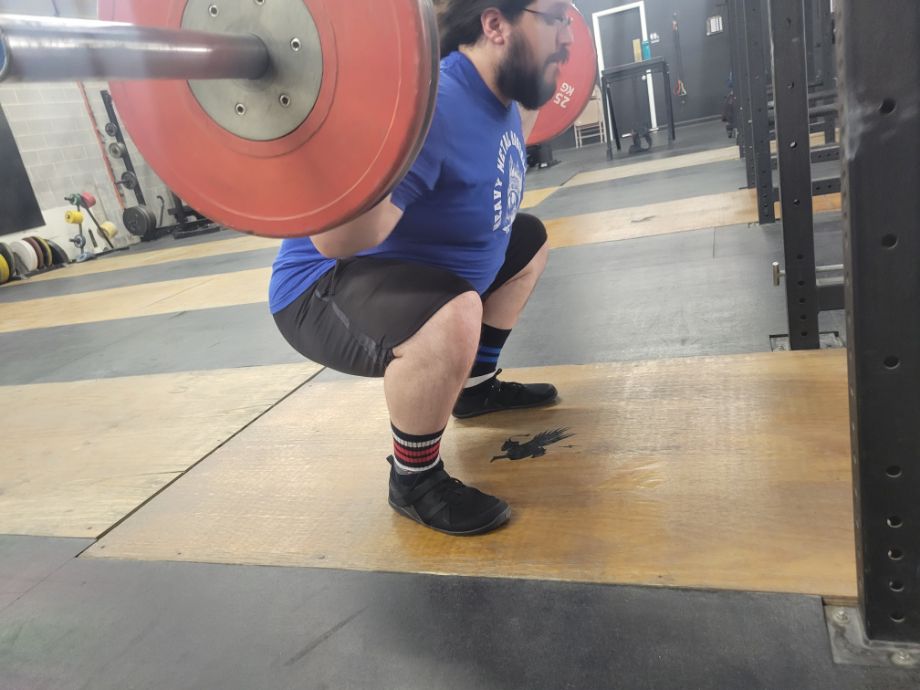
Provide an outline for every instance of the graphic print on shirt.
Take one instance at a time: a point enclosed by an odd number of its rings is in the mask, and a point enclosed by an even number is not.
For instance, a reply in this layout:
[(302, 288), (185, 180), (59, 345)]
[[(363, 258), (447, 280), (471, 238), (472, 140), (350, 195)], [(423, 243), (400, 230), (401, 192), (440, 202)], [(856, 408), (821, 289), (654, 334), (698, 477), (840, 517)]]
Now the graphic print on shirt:
[(523, 199), (526, 154), (520, 138), (516, 132), (509, 130), (501, 137), (497, 163), (498, 173), (493, 192), (494, 214), (493, 231), (510, 232), (512, 225), (519, 210)]

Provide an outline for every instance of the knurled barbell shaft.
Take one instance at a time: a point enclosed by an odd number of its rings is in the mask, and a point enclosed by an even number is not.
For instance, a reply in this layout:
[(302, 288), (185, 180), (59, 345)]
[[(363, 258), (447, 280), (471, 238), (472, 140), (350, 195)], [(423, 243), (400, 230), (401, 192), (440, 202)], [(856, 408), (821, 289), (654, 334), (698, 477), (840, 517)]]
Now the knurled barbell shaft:
[(172, 79), (187, 80), (212, 79), (257, 79), (264, 76), (270, 65), (269, 52), (264, 42), (256, 36), (198, 32), (182, 30), (144, 27), (121, 23), (14, 15), (0, 15), (0, 82), (34, 82), (100, 80)]

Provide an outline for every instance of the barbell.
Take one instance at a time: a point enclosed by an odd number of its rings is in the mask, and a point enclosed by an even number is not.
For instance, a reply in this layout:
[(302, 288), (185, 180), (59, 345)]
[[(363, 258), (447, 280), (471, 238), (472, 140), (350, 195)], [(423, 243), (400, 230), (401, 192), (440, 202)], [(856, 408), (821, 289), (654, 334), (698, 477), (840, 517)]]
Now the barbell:
[[(439, 59), (436, 15), (430, 0), (99, 0), (99, 21), (0, 14), (0, 82), (107, 80), (124, 126), (147, 162), (165, 183), (199, 212), (226, 227), (271, 238), (314, 235), (349, 221), (381, 202), (406, 174), (423, 145), (436, 105)], [(575, 38), (570, 59), (560, 70), (558, 94), (540, 111), (529, 145), (545, 141), (567, 129), (584, 109), (596, 83), (596, 58), (586, 22), (574, 6), (571, 10)]]

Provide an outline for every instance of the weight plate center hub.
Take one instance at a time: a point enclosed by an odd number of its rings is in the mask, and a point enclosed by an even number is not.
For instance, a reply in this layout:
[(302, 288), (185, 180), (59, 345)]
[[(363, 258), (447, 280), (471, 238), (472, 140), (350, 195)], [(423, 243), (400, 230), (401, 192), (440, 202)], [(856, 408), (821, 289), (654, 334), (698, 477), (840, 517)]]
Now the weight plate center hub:
[(182, 19), (182, 28), (213, 33), (250, 34), (258, 36), (268, 48), (270, 64), (266, 74), (258, 80), (212, 80), (190, 81), (189, 86), (201, 106), (216, 123), (233, 134), (252, 141), (268, 141), (282, 138), (300, 127), (309, 116), (316, 104), (323, 78), (322, 48), (318, 30), (311, 14), (303, 0), (188, 0)]

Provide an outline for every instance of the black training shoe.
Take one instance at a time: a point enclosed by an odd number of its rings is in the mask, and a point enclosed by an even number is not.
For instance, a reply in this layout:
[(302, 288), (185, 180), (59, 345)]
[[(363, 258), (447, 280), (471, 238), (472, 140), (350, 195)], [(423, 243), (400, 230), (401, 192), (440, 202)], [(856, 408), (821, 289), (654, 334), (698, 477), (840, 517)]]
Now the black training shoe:
[(436, 469), (426, 473), (415, 486), (404, 486), (398, 480), (392, 467), (394, 460), (392, 456), (386, 459), (392, 465), (389, 486), (389, 504), (399, 513), (435, 530), (451, 535), (466, 536), (486, 533), (499, 527), (510, 519), (512, 509), (506, 502), (467, 486), (447, 474), (442, 464)]
[(493, 412), (505, 410), (531, 408), (548, 405), (556, 401), (558, 394), (557, 389), (552, 384), (523, 384), (498, 381), (497, 375), (503, 370), (498, 370), (495, 377), (490, 381), (486, 391), (478, 395), (461, 394), (453, 409), (453, 416), (460, 419), (468, 418)]

